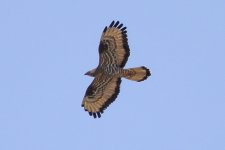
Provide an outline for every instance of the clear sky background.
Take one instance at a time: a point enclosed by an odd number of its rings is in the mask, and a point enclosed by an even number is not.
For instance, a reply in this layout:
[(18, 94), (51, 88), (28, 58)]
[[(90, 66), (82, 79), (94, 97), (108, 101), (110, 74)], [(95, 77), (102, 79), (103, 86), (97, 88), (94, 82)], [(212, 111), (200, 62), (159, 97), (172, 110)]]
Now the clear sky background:
[[(126, 0), (116, 0), (112, 1), (102, 0), (95, 1), (79, 0), (39, 0), (35, 1), (27, 0), (0, 0), (0, 150), (7, 150), (132, 150), (225, 150), (225, 0), (219, 0), (140, 0), (136, 1)], [(98, 65), (98, 46), (102, 30), (113, 20), (118, 20), (128, 27), (128, 37), (131, 54), (126, 67), (134, 67), (145, 65), (151, 69), (153, 75), (147, 80), (140, 83), (130, 81), (123, 79), (121, 86), (121, 92), (116, 101), (106, 110), (101, 119), (93, 119), (81, 107), (81, 102), (87, 87), (93, 79), (83, 74)]]

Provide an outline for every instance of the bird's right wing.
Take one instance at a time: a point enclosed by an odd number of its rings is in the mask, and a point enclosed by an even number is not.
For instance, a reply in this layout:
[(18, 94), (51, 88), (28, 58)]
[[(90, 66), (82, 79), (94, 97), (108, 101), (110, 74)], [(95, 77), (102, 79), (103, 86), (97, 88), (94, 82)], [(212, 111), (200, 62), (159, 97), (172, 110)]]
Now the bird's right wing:
[(82, 104), (82, 108), (83, 106), (85, 110), (89, 112), (89, 114), (95, 118), (98, 117), (100, 118), (104, 110), (105, 109), (115, 100), (120, 91), (120, 88), (121, 78), (111, 77), (106, 76), (101, 74), (102, 75), (98, 75), (89, 86), (86, 91)]

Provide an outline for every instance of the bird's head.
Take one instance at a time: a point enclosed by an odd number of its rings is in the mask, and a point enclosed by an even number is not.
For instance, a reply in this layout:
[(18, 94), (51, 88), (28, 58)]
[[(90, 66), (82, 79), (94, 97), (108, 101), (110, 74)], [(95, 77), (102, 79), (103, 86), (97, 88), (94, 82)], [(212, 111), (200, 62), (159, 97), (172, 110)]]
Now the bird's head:
[(93, 69), (89, 71), (84, 74), (92, 77), (96, 76), (95, 75), (96, 69)]

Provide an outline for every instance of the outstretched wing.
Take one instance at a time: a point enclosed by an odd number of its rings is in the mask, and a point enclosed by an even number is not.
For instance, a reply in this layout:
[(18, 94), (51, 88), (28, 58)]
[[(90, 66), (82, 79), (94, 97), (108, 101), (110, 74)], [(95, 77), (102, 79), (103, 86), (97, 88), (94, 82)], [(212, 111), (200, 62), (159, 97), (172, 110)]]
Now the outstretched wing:
[(120, 24), (119, 21), (115, 22), (113, 21), (109, 26), (104, 28), (100, 42), (99, 49), (100, 60), (99, 61), (99, 65), (115, 64), (122, 68), (124, 67), (127, 61), (130, 54), (130, 52), (128, 44), (126, 27), (123, 27), (123, 24)]
[(83, 106), (85, 110), (89, 112), (89, 115), (93, 116), (94, 118), (98, 117), (100, 118), (104, 110), (105, 109), (115, 100), (120, 91), (120, 88), (121, 78), (111, 77), (101, 74), (102, 75), (98, 75), (89, 86), (86, 91), (82, 104), (82, 108)]

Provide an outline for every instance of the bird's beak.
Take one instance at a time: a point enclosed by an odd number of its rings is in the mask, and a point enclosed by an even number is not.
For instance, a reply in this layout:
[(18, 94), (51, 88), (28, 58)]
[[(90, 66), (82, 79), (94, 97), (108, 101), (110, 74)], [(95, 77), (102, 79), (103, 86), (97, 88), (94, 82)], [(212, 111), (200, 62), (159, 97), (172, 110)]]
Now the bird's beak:
[(89, 72), (87, 72), (83, 75), (89, 75)]

